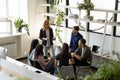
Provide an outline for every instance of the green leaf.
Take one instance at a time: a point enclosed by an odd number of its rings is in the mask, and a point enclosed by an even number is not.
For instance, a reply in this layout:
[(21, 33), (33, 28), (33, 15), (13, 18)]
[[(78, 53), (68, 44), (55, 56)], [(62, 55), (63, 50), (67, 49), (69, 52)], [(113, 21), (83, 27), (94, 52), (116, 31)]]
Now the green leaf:
[(58, 66), (58, 74), (59, 80), (63, 80), (62, 79), (60, 72), (60, 68)]
[(29, 27), (28, 29), (29, 25), (25, 23), (24, 23), (23, 19), (19, 18), (17, 18), (16, 20), (15, 18), (14, 24), (16, 28), (16, 29), (21, 30), (23, 28), (26, 30), (28, 35), (30, 35), (29, 31)]

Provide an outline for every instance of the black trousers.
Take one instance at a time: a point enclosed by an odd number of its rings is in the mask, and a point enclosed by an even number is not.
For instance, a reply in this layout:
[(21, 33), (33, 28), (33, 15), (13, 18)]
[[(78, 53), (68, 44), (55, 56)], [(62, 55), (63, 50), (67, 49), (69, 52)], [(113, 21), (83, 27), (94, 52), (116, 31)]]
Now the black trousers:
[(77, 59), (78, 58), (74, 58), (75, 64), (77, 66), (90, 66), (90, 65), (86, 60), (82, 61)]

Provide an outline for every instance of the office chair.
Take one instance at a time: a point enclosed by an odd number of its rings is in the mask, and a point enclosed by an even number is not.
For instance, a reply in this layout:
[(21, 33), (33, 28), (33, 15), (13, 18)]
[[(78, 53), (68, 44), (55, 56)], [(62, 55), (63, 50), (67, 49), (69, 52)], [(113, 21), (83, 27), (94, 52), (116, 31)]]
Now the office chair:
[(75, 66), (76, 68), (76, 76), (79, 77), (83, 77), (83, 78), (88, 75), (91, 75), (92, 71), (91, 70), (92, 59), (92, 55), (93, 54), (89, 55), (89, 59), (91, 56), (91, 60), (89, 60), (89, 64), (79, 66)]
[(74, 73), (74, 69), (73, 66), (62, 66), (60, 69), (60, 74), (62, 78), (62, 79), (66, 80), (70, 80), (74, 78), (75, 77)]
[(76, 73), (77, 77), (83, 77), (83, 78), (88, 75), (91, 75), (91, 66), (76, 66)]

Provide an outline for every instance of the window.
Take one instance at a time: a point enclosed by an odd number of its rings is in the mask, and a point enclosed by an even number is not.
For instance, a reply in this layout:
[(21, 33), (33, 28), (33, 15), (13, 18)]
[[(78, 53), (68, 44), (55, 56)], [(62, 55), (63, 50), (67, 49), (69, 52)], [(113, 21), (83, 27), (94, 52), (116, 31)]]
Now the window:
[(19, 0), (8, 0), (8, 10), (9, 14), (7, 14), (11, 17), (19, 17), (20, 10), (19, 7)]
[[(91, 0), (95, 6), (95, 9), (104, 9), (108, 10), (106, 9), (114, 10), (115, 5), (113, 5), (115, 2), (115, 0), (111, 0), (111, 1), (108, 5), (108, 1), (102, 0), (99, 1), (95, 0)], [(90, 25), (89, 30), (94, 31), (92, 32), (104, 33), (104, 24), (94, 23), (91, 22)], [(99, 12), (95, 11), (96, 12), (92, 11), (94, 12), (91, 11), (91, 14), (94, 18), (96, 21), (98, 19), (105, 20), (106, 14), (106, 12), (102, 12), (98, 11)], [(79, 10), (77, 9), (73, 9), (71, 8), (69, 12), (69, 15), (73, 14), (77, 14), (78, 15), (82, 18), (86, 15), (86, 11), (84, 10), (82, 10), (80, 14), (82, 15), (79, 15)], [(74, 19), (69, 19), (68, 22), (68, 27), (73, 27), (74, 25), (78, 25), (79, 26), (80, 25), (78, 21), (79, 20), (75, 21)], [(69, 5), (75, 7), (77, 6), (77, 3), (81, 3), (85, 0), (74, 0), (74, 3), (69, 1), (70, 2)], [(107, 34), (111, 34), (111, 27), (113, 26), (108, 26), (107, 24), (107, 26), (106, 29), (107, 27), (106, 32)], [(108, 20), (108, 21), (112, 18), (113, 14), (114, 13), (109, 13)], [(86, 22), (81, 22), (81, 27), (82, 25), (85, 29), (86, 25)], [(105, 7), (108, 6), (110, 7)]]
[(6, 17), (6, 0), (0, 0), (0, 12), (1, 10), (0, 14), (0, 18), (2, 18)]
[(24, 21), (27, 21), (27, 0), (0, 0), (0, 11), (1, 9), (0, 18), (0, 25), (2, 28), (1, 30), (0, 28), (0, 33), (9, 33), (16, 32), (16, 28), (14, 26), (13, 22), (16, 18), (20, 17), (23, 18)]
[[(108, 10), (114, 10), (115, 5), (113, 5), (115, 3), (115, 0), (111, 0), (111, 2), (108, 4), (108, 1), (107, 0), (100, 0), (100, 1), (92, 0), (93, 3), (94, 3), (96, 9), (106, 9), (107, 10), (108, 9)], [(98, 23), (97, 25), (96, 23), (90, 23), (90, 29), (89, 30), (93, 31), (93, 32), (104, 33), (104, 26), (105, 24), (100, 24)], [(91, 14), (94, 17), (94, 20), (100, 20), (104, 22), (106, 16), (106, 12), (101, 12), (99, 11), (99, 12), (94, 12), (94, 11), (93, 12), (91, 11)], [(112, 26), (110, 26), (108, 25), (106, 26), (106, 34), (111, 34)], [(110, 13), (108, 14), (108, 21), (112, 20), (112, 17), (113, 17), (113, 13)], [(107, 5), (106, 4), (107, 4)], [(107, 6), (107, 7), (106, 7)], [(109, 6), (109, 7), (108, 6)], [(94, 15), (94, 16), (93, 15)]]
[[(8, 33), (9, 35), (11, 32), (11, 23), (12, 25), (11, 20), (0, 20), (0, 25), (1, 29), (0, 30), (0, 34)], [(7, 27), (6, 28), (6, 26), (7, 26)]]
[[(91, 14), (94, 18), (94, 20), (103, 22), (103, 24), (95, 23), (90, 23), (90, 27), (89, 30), (94, 32), (103, 33), (104, 33), (105, 24), (106, 12), (102, 12), (98, 11), (99, 12), (95, 11), (96, 12), (92, 11), (91, 10)], [(108, 25), (106, 27), (106, 34), (111, 34), (111, 30), (112, 26)], [(113, 13), (109, 13), (108, 16), (107, 20), (111, 22), (113, 19)]]
[(118, 25), (116, 31), (116, 36), (120, 36), (120, 27)]
[[(78, 20), (74, 19), (68, 19), (68, 27), (79, 26), (79, 24)], [(79, 10), (78, 9), (74, 9), (70, 8), (68, 11), (68, 16), (70, 17), (72, 15), (78, 15), (79, 17)], [(69, 0), (69, 6), (76, 7), (77, 7), (77, 3), (81, 3), (83, 1), (81, 0), (74, 0), (74, 2), (73, 2)], [(84, 28), (85, 27), (85, 23), (82, 22), (81, 24)], [(82, 14), (81, 13), (81, 15), (82, 15)]]
[[(91, 0), (93, 3), (95, 7), (93, 8), (97, 9), (112, 10), (116, 9), (115, 8), (115, 0), (111, 0), (108, 5), (108, 0), (101, 0), (99, 1), (95, 0)], [(68, 22), (66, 21), (67, 22), (63, 21), (66, 22), (61, 25), (71, 28), (74, 26), (80, 26), (80, 29), (85, 29), (87, 24), (85, 24), (87, 23), (83, 21), (79, 21), (78, 19), (70, 19), (69, 17)], [(105, 24), (103, 23), (104, 24), (98, 23), (94, 23), (90, 22), (89, 27), (86, 28), (88, 28), (87, 30), (94, 32), (100, 33), (104, 33)], [(91, 10), (90, 15), (92, 15), (94, 20), (101, 20), (101, 21), (105, 22), (106, 14), (106, 12), (96, 11), (92, 11)], [(68, 9), (68, 17), (72, 15), (77, 15), (81, 18), (84, 18), (85, 14), (86, 16), (86, 12), (85, 10), (81, 10), (81, 12), (76, 8), (77, 9), (69, 8)], [(69, 4), (68, 2), (69, 6), (76, 7), (77, 7), (77, 3), (81, 3), (85, 0), (74, 0), (74, 2), (73, 2), (70, 0), (68, 0)], [(112, 28), (114, 27), (111, 25), (107, 25), (106, 28), (106, 34), (111, 34), (113, 30)], [(112, 21), (113, 20), (114, 12), (113, 14), (112, 12), (108, 14), (108, 21)], [(120, 28), (118, 26), (116, 29), (116, 35), (120, 35), (119, 30), (120, 32)], [(67, 6), (66, 5), (67, 0), (62, 0), (63, 2), (58, 5), (60, 5), (65, 6), (63, 5)], [(58, 7), (61, 8), (65, 13), (65, 7)], [(56, 18), (50, 18), (50, 21), (54, 22), (54, 19)], [(120, 8), (120, 5), (117, 7)], [(53, 10), (55, 12), (57, 10)], [(52, 12), (52, 9), (51, 11), (49, 12)], [(119, 19), (118, 22), (120, 22)], [(68, 24), (66, 25), (63, 24)], [(120, 10), (119, 8), (118, 10)]]
[[(7, 15), (7, 9), (6, 2), (8, 1), (4, 0), (0, 0), (0, 11), (1, 9), (0, 16), (0, 28), (1, 26), (0, 33), (4, 34), (2, 33), (8, 33), (9, 31), (10, 26), (7, 24), (11, 24), (6, 20), (5, 19)], [(6, 27), (7, 26), (9, 27)]]
[[(116, 29), (116, 35), (119, 36), (120, 36), (120, 26), (116, 26), (118, 27)], [(120, 14), (117, 15), (117, 20), (118, 24), (120, 25), (120, 18)], [(120, 10), (120, 3), (118, 6), (118, 10)]]

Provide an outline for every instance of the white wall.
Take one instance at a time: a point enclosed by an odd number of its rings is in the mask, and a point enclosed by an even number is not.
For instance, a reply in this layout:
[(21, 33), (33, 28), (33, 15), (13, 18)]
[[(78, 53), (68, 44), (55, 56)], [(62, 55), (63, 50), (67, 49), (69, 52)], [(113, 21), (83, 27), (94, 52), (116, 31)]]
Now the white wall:
[(21, 51), (20, 52), (19, 56), (17, 57), (23, 57), (27, 55), (25, 53), (29, 54), (30, 45), (32, 40), (32, 39), (40, 37), (37, 35), (39, 35), (39, 31), (42, 26), (42, 24), (44, 20), (44, 16), (39, 15), (47, 10), (44, 9), (46, 8), (40, 8), (42, 7), (38, 5), (45, 2), (45, 0), (28, 0), (28, 21), (29, 25), (30, 29), (29, 27), (30, 31), (30, 36), (26, 35), (21, 35), (23, 36), (19, 37), (19, 47)]
[(29, 37), (34, 38), (38, 38), (40, 28), (42, 27), (42, 24), (44, 20), (44, 16), (40, 15), (42, 13), (46, 11), (45, 8), (40, 6), (40, 4), (45, 3), (46, 0), (28, 0), (28, 21), (30, 25), (30, 30), (31, 36)]
[[(29, 54), (30, 45), (32, 40), (32, 39), (37, 38), (38, 38), (39, 32), (39, 31), (42, 26), (41, 24), (42, 24), (44, 20), (44, 16), (39, 15), (47, 10), (44, 9), (46, 8), (40, 8), (42, 7), (38, 5), (45, 2), (45, 0), (28, 0), (28, 8), (27, 6), (28, 10), (28, 15), (27, 13), (28, 17), (28, 22), (30, 29), (29, 27), (30, 31), (30, 36), (29, 36), (26, 34), (20, 35), (22, 36), (17, 37), (17, 39), (18, 45), (17, 43), (18, 51), (17, 49), (18, 53), (17, 54), (19, 55), (15, 56), (16, 58), (19, 57), (24, 57)], [(7, 41), (7, 38), (6, 39)]]

